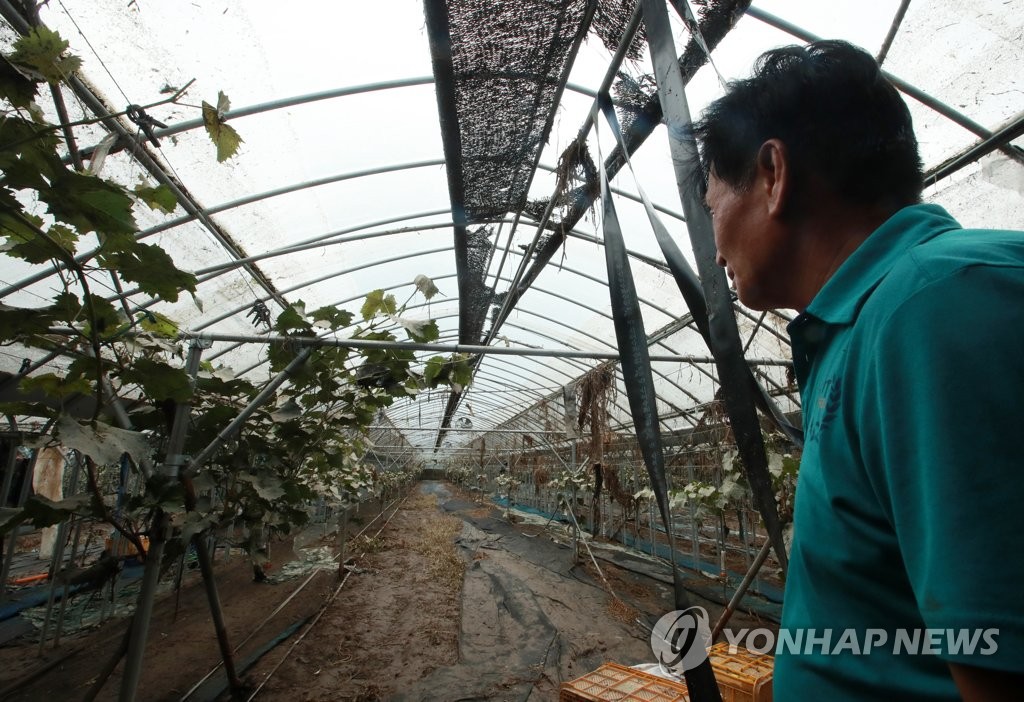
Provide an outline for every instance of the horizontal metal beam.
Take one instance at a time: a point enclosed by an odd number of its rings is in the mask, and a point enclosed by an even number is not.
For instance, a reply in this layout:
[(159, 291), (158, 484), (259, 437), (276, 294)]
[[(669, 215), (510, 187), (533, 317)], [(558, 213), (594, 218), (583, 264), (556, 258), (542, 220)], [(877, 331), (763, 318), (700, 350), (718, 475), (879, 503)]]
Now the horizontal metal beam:
[[(311, 346), (325, 346), (329, 347), (390, 349), (478, 355), (497, 355), (530, 356), (561, 358), (580, 358), (598, 360), (619, 360), (619, 354), (615, 352), (596, 352), (573, 350), (497, 347), (463, 344), (437, 344), (402, 342), (391, 342), (357, 339), (324, 339), (312, 337), (295, 337), (275, 335), (262, 335), (258, 336), (237, 334), (209, 333), (186, 333), (179, 335), (182, 340), (195, 339), (216, 342), (236, 342), (266, 344), (286, 344), (298, 347)], [(651, 355), (651, 361), (687, 363), (715, 363), (714, 359), (709, 356), (681, 355)], [(776, 359), (746, 359), (750, 365), (765, 365), (790, 366), (792, 361)], [(58, 329), (47, 332), (55, 334), (79, 334), (77, 330)]]
[[(447, 433), (453, 433), (460, 432), (464, 433), (491, 434), (513, 434), (520, 435), (547, 434), (563, 436), (567, 433), (564, 431), (538, 430), (530, 430), (524, 429), (520, 430), (502, 429), (462, 428), (449, 428)], [(392, 429), (398, 431), (426, 431), (426, 428), (410, 427), (398, 427), (370, 426), (369, 429)]]

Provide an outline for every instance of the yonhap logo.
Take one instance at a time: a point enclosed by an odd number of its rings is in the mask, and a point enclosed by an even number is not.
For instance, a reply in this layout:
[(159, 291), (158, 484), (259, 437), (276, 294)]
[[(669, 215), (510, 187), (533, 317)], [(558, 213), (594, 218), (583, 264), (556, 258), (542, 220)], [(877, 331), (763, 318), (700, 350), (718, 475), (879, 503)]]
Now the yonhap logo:
[(681, 676), (684, 672), (695, 668), (707, 659), (712, 636), (707, 612), (703, 607), (695, 606), (684, 610), (677, 610), (664, 615), (656, 624), (651, 634), (651, 648), (658, 662), (673, 673)]

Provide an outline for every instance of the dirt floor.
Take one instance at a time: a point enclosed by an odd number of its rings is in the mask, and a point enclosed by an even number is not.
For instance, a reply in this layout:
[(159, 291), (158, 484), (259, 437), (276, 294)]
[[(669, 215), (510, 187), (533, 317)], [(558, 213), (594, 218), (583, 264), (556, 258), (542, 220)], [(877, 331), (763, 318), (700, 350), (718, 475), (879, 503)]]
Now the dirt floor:
[[(557, 700), (560, 683), (587, 673), (610, 659), (626, 665), (653, 661), (647, 633), (636, 620), (652, 623), (673, 608), (666, 567), (595, 546), (597, 568), (584, 550), (577, 565), (562, 524), (510, 523), (503, 512), (441, 482), (417, 484), (392, 518), (390, 510), (349, 543), (346, 554), (359, 556), (340, 580), (336, 566), (288, 578), (278, 571), (272, 584), (253, 583), (251, 567), (240, 557), (218, 565), (217, 583), (231, 642), (249, 694), (260, 700), (298, 702), (333, 700)], [(126, 622), (123, 618), (67, 637), (56, 650), (48, 643), (42, 657), (30, 634), (0, 647), (0, 699), (13, 702), (83, 700), (124, 637)], [(178, 599), (171, 592), (156, 603), (137, 700), (180, 701), (220, 660), (204, 589), (195, 572), (189, 574)], [(275, 545), (274, 562), (282, 562), (307, 547), (337, 544), (334, 534), (319, 545), (309, 532), (291, 544)], [(190, 700), (230, 699), (220, 672), (191, 694)], [(96, 699), (117, 700), (123, 663), (117, 667)], [(696, 595), (691, 598), (716, 620), (722, 607)], [(758, 618), (738, 613), (730, 623), (736, 626), (763, 626)], [(368, 507), (356, 521), (365, 526), (377, 514)], [(239, 646), (263, 622), (263, 628)]]

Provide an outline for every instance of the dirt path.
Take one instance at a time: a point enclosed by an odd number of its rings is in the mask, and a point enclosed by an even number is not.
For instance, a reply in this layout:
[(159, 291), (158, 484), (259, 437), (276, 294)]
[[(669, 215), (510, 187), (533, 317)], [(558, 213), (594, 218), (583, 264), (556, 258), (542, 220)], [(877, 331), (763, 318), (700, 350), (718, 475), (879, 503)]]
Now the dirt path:
[[(252, 691), (261, 685), (256, 700), (287, 702), (398, 700), (506, 700), (557, 701), (560, 682), (577, 677), (610, 660), (629, 665), (652, 660), (647, 635), (635, 619), (652, 623), (672, 608), (671, 590), (663, 581), (599, 560), (600, 574), (586, 555), (575, 565), (561, 525), (511, 524), (498, 509), (461, 494), (447, 484), (429, 481), (418, 484), (377, 538), (382, 518), (349, 545), (348, 553), (364, 553), (334, 599), (339, 581), (335, 569), (320, 571), (236, 656), (240, 663), (280, 638), (243, 676)], [(177, 700), (220, 660), (204, 594), (195, 574), (181, 593), (176, 619), (174, 597), (164, 597), (155, 608), (138, 700), (161, 702)], [(58, 651), (48, 650), (46, 657), (66, 656), (58, 665), (3, 699), (18, 702), (81, 700), (122, 636), (126, 625), (122, 619), (66, 639)], [(310, 576), (293, 577), (271, 585), (254, 583), (245, 559), (235, 558), (217, 568), (218, 585), (232, 644), (242, 640)], [(0, 647), (0, 689), (41, 665), (37, 643)], [(119, 666), (98, 699), (117, 700), (121, 671)], [(218, 687), (209, 683), (189, 699), (212, 700)], [(721, 607), (695, 596), (715, 619)], [(748, 618), (737, 614), (736, 626), (757, 625)], [(377, 513), (367, 508), (361, 521), (365, 524)], [(323, 615), (306, 634), (309, 623), (322, 609)]]

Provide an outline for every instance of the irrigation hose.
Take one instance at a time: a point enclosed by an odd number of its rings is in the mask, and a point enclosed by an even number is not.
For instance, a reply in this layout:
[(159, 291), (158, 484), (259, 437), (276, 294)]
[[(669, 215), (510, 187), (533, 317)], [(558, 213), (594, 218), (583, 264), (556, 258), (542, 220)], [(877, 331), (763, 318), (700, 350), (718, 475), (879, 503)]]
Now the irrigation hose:
[[(577, 540), (582, 542), (586, 549), (596, 569), (602, 580), (608, 589), (609, 594), (617, 601), (621, 601), (612, 588), (610, 584), (604, 575), (586, 540), (581, 538)], [(571, 517), (579, 535), (582, 533), (572, 509), (568, 509), (567, 511)]]
[[(352, 571), (347, 571), (344, 577), (328, 599), (300, 636), (295, 640), (281, 659), (246, 700), (246, 702), (250, 702), (254, 699), (267, 683), (314, 627), (336, 598), (346, 583)], [(391, 520), (409, 497), (408, 493), (372, 538), (376, 538), (387, 527)], [(364, 554), (359, 555), (356, 560)]]
[[(242, 640), (234, 648), (234, 653), (238, 653), (242, 646), (250, 640), (294, 599), (314, 578), (323, 569), (315, 569), (303, 582)], [(178, 702), (185, 702), (211, 677), (222, 667), (224, 661), (219, 661), (215, 666), (180, 698)], [(380, 513), (364, 526), (353, 538), (358, 538), (392, 506), (399, 500), (397, 498), (382, 509)], [(335, 555), (334, 559), (339, 558)]]

